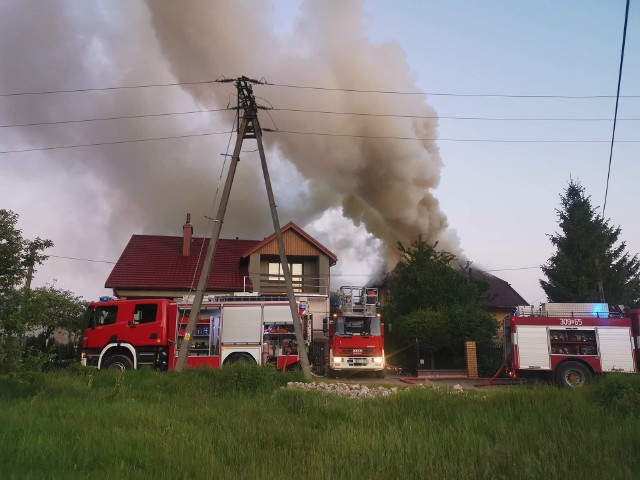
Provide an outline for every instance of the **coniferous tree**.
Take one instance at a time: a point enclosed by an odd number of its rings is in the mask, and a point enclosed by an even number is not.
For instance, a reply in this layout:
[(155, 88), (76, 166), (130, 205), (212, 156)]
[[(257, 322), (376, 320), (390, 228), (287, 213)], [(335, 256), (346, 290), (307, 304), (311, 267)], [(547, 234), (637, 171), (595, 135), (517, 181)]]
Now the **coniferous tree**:
[(601, 298), (599, 284), (601, 279), (605, 301), (611, 304), (636, 305), (640, 300), (640, 262), (637, 255), (631, 256), (626, 250), (626, 243), (619, 240), (621, 228), (609, 226), (609, 220), (603, 219), (592, 205), (590, 196), (586, 196), (584, 187), (577, 181), (571, 180), (561, 196), (561, 208), (556, 210), (561, 231), (548, 236), (556, 251), (541, 268), (548, 280), (539, 280), (550, 302), (599, 302)]

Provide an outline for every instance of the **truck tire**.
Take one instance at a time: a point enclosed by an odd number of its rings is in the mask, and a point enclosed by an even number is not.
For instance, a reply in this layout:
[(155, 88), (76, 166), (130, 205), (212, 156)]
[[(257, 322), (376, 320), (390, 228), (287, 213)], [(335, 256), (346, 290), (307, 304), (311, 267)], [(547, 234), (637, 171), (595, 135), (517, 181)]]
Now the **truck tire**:
[(376, 371), (375, 374), (376, 378), (381, 378), (379, 379), (385, 378), (385, 370), (380, 370), (382, 371)]
[(250, 355), (246, 353), (241, 353), (237, 354), (234, 354), (228, 358), (224, 361), (224, 364), (232, 364), (241, 362), (245, 362), (249, 363), (254, 364), (256, 363), (254, 358)]
[(102, 368), (108, 369), (131, 370), (133, 369), (133, 363), (130, 357), (120, 354), (115, 354), (107, 357), (102, 366)]
[(556, 375), (556, 380), (560, 387), (565, 388), (578, 388), (583, 386), (591, 380), (593, 376), (590, 370), (586, 366), (579, 362), (572, 361), (568, 361), (561, 364), (558, 369)]

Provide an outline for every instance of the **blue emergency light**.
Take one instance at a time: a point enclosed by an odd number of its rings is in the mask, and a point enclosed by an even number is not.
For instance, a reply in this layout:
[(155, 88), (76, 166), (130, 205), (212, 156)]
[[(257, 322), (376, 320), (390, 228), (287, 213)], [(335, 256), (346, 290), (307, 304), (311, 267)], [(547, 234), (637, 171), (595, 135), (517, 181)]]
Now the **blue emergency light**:
[(107, 302), (112, 300), (112, 297), (108, 296), (103, 296), (98, 299), (102, 302)]
[(594, 305), (592, 311), (592, 315), (595, 317), (602, 317), (607, 318), (609, 313), (608, 305), (606, 304), (599, 303)]

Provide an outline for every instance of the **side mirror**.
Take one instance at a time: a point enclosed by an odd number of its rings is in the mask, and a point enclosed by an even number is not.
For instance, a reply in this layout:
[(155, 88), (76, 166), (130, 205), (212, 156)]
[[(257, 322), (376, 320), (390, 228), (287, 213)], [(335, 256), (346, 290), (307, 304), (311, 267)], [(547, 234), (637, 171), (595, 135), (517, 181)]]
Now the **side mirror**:
[(326, 318), (323, 318), (323, 324), (322, 328), (323, 334), (327, 334), (328, 332), (328, 321), (329, 321), (328, 317), (324, 317)]

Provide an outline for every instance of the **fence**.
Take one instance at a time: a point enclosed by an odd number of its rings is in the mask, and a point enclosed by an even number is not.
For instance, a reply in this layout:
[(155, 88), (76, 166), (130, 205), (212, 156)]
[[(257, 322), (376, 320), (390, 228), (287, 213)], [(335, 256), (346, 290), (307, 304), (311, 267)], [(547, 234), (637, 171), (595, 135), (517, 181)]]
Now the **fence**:
[(503, 343), (489, 342), (491, 343), (482, 343), (476, 345), (477, 359), (479, 375), (482, 377), (490, 377), (499, 369), (504, 359), (504, 347)]

